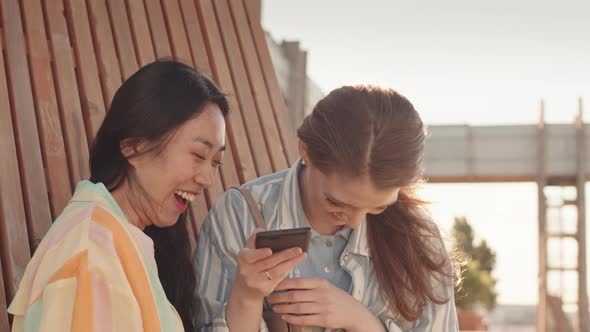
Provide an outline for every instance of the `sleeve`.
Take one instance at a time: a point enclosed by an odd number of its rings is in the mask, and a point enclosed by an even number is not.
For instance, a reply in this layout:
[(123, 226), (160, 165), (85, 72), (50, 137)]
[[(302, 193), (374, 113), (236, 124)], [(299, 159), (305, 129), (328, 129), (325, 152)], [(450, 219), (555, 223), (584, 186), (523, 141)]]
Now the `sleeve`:
[[(436, 295), (444, 299), (448, 299), (448, 301), (442, 304), (439, 304), (431, 302), (427, 304), (418, 320), (414, 324), (410, 331), (414, 332), (430, 331), (453, 332), (458, 332), (459, 328), (454, 296), (454, 282), (452, 276), (444, 275), (432, 277), (432, 282)], [(437, 227), (436, 231), (438, 235), (435, 239), (433, 245), (446, 260), (448, 263), (447, 268), (447, 272), (452, 275), (453, 267), (448, 253), (446, 249)]]
[(117, 329), (121, 330), (134, 330), (141, 329), (142, 321), (139, 311), (138, 304), (131, 292), (124, 287), (109, 285), (106, 275), (111, 274), (111, 270), (95, 266), (89, 267), (89, 250), (85, 250), (74, 255), (64, 263), (43, 288), (38, 296), (22, 315), (15, 315), (12, 331), (35, 331), (39, 330), (56, 331), (93, 331)]
[[(237, 254), (245, 245), (247, 238), (255, 229), (253, 220), (246, 204), (240, 193), (234, 190), (229, 190), (219, 199), (206, 217), (199, 235), (198, 244), (194, 257), (194, 262), (196, 279), (195, 306), (197, 313), (193, 320), (196, 330), (202, 332), (229, 332), (225, 315), (225, 309), (235, 278), (237, 267)], [(264, 321), (261, 321), (260, 331), (268, 331)]]
[[(39, 247), (27, 269), (25, 282), (21, 286), (12, 311), (16, 322), (14, 330), (35, 331), (39, 330), (56, 331), (139, 331), (145, 327), (178, 326), (175, 322), (171, 322), (165, 309), (169, 309), (169, 303), (158, 300), (157, 288), (151, 283), (156, 281), (146, 271), (141, 259), (141, 254), (121, 224), (107, 211), (100, 209), (93, 209), (84, 220), (67, 223), (61, 228), (53, 230), (49, 238)], [(175, 330), (167, 327), (167, 331)]]
[(413, 332), (431, 331), (452, 332), (458, 332), (459, 330), (457, 315), (454, 298), (454, 289), (452, 281), (449, 285), (440, 285), (442, 292), (450, 300), (447, 302), (442, 304), (438, 304), (431, 302), (427, 305), (418, 320), (414, 324), (414, 326), (409, 330)]
[(399, 321), (389, 310), (377, 316), (388, 332), (403, 332), (401, 331), (416, 332), (436, 331), (445, 332), (459, 332), (458, 322), (454, 298), (454, 286), (452, 280), (439, 280), (433, 278), (437, 283), (436, 287), (440, 295), (449, 300), (445, 303), (441, 304), (430, 302), (426, 305), (420, 317), (415, 322)]
[(426, 242), (432, 246), (434, 252), (436, 252), (447, 261), (446, 274), (432, 274), (431, 282), (436, 297), (449, 300), (441, 305), (430, 301), (425, 307), (421, 315), (416, 321), (410, 322), (403, 320), (396, 319), (395, 315), (390, 310), (377, 316), (389, 332), (407, 331), (412, 332), (441, 331), (439, 332), (458, 332), (459, 328), (454, 296), (453, 266), (441, 235), (440, 231), (432, 219), (431, 215), (424, 209), (420, 209), (415, 212), (418, 216), (427, 220), (431, 231), (425, 235), (430, 239)]

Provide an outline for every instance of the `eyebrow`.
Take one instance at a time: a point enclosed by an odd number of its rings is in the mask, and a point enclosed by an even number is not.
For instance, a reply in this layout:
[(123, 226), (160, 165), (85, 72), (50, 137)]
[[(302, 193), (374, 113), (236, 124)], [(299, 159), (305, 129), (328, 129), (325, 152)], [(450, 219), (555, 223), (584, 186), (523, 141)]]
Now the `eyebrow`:
[[(214, 145), (212, 142), (205, 138), (201, 137), (198, 137), (193, 140), (201, 143), (205, 145), (210, 149), (214, 149)], [(226, 150), (226, 145), (220, 147), (219, 152), (222, 152)]]
[[(344, 206), (347, 207), (356, 208), (356, 207), (350, 204), (342, 202), (338, 200), (325, 191), (324, 194), (328, 200), (330, 200), (338, 205)], [(396, 203), (397, 201), (398, 200), (394, 200), (394, 201), (387, 205), (381, 206), (376, 209), (384, 209)]]

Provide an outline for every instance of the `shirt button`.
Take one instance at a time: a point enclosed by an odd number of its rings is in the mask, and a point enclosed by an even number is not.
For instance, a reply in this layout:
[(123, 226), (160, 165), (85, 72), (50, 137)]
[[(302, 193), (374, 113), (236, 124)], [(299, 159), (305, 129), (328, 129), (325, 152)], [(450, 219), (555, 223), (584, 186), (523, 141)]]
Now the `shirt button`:
[(329, 240), (327, 240), (325, 244), (327, 247), (332, 247), (333, 243)]
[(327, 265), (324, 269), (324, 270), (326, 273), (330, 273), (331, 271), (330, 267), (328, 266)]
[(343, 261), (346, 262), (349, 260), (349, 255), (347, 252), (343, 257)]

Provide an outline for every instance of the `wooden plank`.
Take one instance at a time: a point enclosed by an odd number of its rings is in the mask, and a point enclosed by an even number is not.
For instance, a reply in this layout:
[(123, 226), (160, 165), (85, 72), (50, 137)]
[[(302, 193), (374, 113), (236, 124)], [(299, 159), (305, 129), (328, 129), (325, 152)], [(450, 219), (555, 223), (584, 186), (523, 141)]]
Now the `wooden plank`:
[[(5, 64), (13, 118), (18, 155), (25, 205), (26, 219), (30, 244), (36, 244), (43, 236), (51, 221), (50, 207), (40, 145), (39, 135), (32, 92), (23, 31), (19, 3), (15, 1), (2, 1), (2, 15), (4, 30), (4, 38), (6, 53)], [(14, 191), (9, 194), (13, 195)]]
[[(164, 13), (164, 20), (166, 23), (168, 37), (171, 42), (172, 52), (175, 58), (191, 66), (195, 66), (192, 62), (192, 56), (189, 44), (188, 38), (178, 2), (175, 0), (171, 0), (163, 3)], [(223, 193), (223, 187), (219, 172), (213, 184), (207, 191), (208, 193), (207, 197), (213, 196), (217, 197)], [(205, 199), (205, 195), (196, 199), (201, 200)], [(199, 203), (205, 204), (205, 200)], [(206, 202), (210, 205), (212, 201)]]
[(273, 144), (273, 142), (280, 142), (281, 140), (277, 125), (263, 77), (261, 65), (257, 56), (255, 44), (251, 32), (245, 9), (241, 0), (230, 0), (229, 4), (236, 29), (238, 39), (242, 52), (243, 59), (245, 63), (245, 67), (256, 106), (261, 123), (262, 131), (269, 150), (270, 159), (274, 173), (289, 167), (282, 144)]
[(172, 50), (168, 38), (162, 8), (159, 0), (145, 0), (146, 11), (147, 11), (151, 34), (152, 39), (156, 56), (158, 58), (168, 57), (172, 55)]
[[(7, 309), (6, 296), (5, 294), (3, 278), (0, 277), (0, 311), (1, 309), (0, 316), (0, 330), (3, 331), (9, 331), (10, 329), (9, 317), (8, 316)], [(2, 264), (0, 264), (0, 276), (2, 276), (3, 275)]]
[[(214, 79), (222, 91), (228, 95), (231, 112), (227, 119), (228, 145), (232, 152), (240, 182), (242, 183), (257, 177), (250, 147), (245, 139), (246, 134), (243, 122), (240, 114), (241, 110), (236, 100), (230, 72), (216, 19), (211, 0), (196, 0), (197, 9), (205, 41)], [(227, 162), (224, 171), (229, 167)]]
[(182, 15), (180, 11), (179, 3), (175, 0), (162, 1), (162, 6), (164, 13), (164, 19), (165, 21), (169, 39), (172, 48), (172, 52), (176, 59), (184, 63), (192, 65), (192, 57), (186, 34)]
[[(2, 151), (2, 158), (0, 158), (0, 213), (0, 255), (2, 262), (3, 283), (0, 292), (1, 298), (11, 301), (15, 294), (18, 286), (30, 257), (30, 253), (27, 229), (25, 221), (26, 215), (23, 200), (18, 161), (17, 145), (15, 139), (18, 135), (15, 131), (13, 124), (7, 78), (7, 74), (5, 71), (4, 52), (0, 52), (0, 151)], [(7, 53), (12, 52), (5, 47), (4, 41), (12, 40), (12, 38), (6, 38), (8, 33), (4, 29), (8, 24), (5, 14), (15, 13), (11, 10), (6, 13), (6, 7), (11, 7), (3, 0), (0, 9), (0, 45)], [(0, 318), (0, 329), (5, 325), (4, 318)], [(5, 317), (5, 311), (0, 316)], [(49, 210), (46, 215), (49, 217)], [(2, 294), (5, 290), (7, 294)]]
[[(191, 51), (193, 61), (193, 65), (205, 75), (212, 79), (213, 77), (202, 30), (200, 26), (200, 20), (197, 14), (195, 5), (193, 0), (180, 0), (181, 9), (184, 19), (186, 33)], [(208, 202), (209, 206), (214, 201), (223, 193), (223, 188), (240, 185), (239, 178), (235, 166), (235, 161), (233, 155), (232, 148), (226, 150), (223, 161), (225, 166), (220, 168), (220, 178), (209, 192), (208, 197), (212, 200)]]
[(180, 0), (181, 9), (184, 19), (185, 27), (190, 48), (194, 67), (199, 70), (207, 76), (212, 79), (213, 77), (202, 30), (200, 26), (200, 21), (196, 11), (194, 0)]
[[(29, 53), (29, 62), (33, 87), (33, 95), (40, 132), (40, 138), (44, 163), (46, 169), (52, 219), (56, 218), (66, 206), (71, 196), (71, 186), (66, 155), (53, 80), (50, 57), (45, 30), (43, 13), (40, 0), (23, 0), (22, 2), (27, 41)], [(36, 224), (42, 227), (34, 232), (40, 236), (46, 233), (51, 224), (51, 220), (43, 220)]]
[(259, 18), (259, 9), (255, 1), (249, 1), (245, 0), (245, 5), (247, 13), (249, 24), (257, 52), (262, 68), (267, 90), (269, 93), (271, 102), (279, 130), (282, 143), (286, 153), (286, 159), (290, 165), (299, 157), (296, 145), (296, 136), (289, 124), (288, 113), (284, 100), (280, 91), (278, 82), (264, 34)]
[(57, 95), (57, 100), (62, 121), (64, 139), (69, 163), (70, 179), (72, 190), (78, 181), (89, 178), (89, 169), (88, 164), (89, 154), (84, 123), (76, 78), (75, 65), (66, 22), (63, 12), (63, 4), (61, 0), (51, 4), (44, 2), (45, 21), (49, 44), (53, 59), (52, 64)]
[(109, 105), (122, 82), (122, 76), (115, 46), (114, 35), (111, 27), (107, 5), (105, 0), (94, 0), (88, 2), (91, 21), (90, 25), (96, 53), (96, 60), (98, 65), (103, 97), (105, 105)]
[(124, 80), (136, 72), (139, 68), (135, 51), (127, 9), (124, 1), (120, 0), (108, 0), (108, 7), (112, 24), (115, 42), (120, 65)]
[(105, 100), (102, 93), (96, 58), (89, 25), (88, 11), (84, 0), (65, 0), (65, 12), (70, 34), (70, 41), (73, 47), (77, 64), (76, 69), (83, 114), (85, 120), (86, 132), (89, 146), (91, 144), (105, 116)]
[(155, 60), (155, 55), (147, 19), (147, 12), (143, 0), (127, 0), (127, 5), (132, 33), (137, 59), (139, 66), (145, 65)]
[(270, 162), (268, 146), (268, 142), (266, 142), (262, 133), (262, 128), (259, 116), (257, 112), (245, 69), (245, 65), (241, 55), (240, 45), (237, 40), (233, 23), (227, 2), (225, 1), (213, 1), (216, 15), (227, 57), (228, 62), (234, 85), (236, 95), (242, 111), (241, 113), (245, 126), (247, 137), (253, 156), (257, 172), (259, 176), (272, 173), (273, 170)]

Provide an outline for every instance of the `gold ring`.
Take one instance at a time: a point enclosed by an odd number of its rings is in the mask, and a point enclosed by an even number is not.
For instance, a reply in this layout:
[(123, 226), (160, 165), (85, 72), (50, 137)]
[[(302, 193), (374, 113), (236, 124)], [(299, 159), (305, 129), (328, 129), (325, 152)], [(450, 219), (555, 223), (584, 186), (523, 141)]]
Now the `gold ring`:
[(268, 280), (273, 280), (273, 279), (268, 271), (265, 271), (265, 275)]

